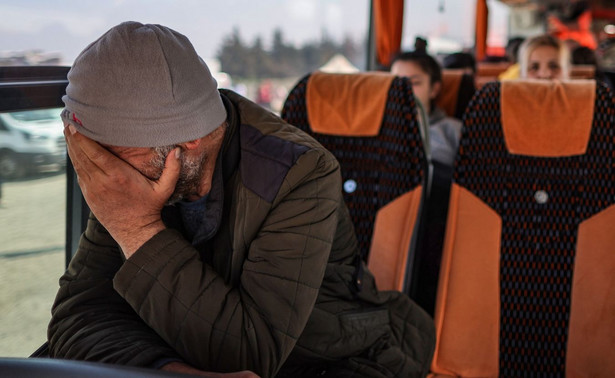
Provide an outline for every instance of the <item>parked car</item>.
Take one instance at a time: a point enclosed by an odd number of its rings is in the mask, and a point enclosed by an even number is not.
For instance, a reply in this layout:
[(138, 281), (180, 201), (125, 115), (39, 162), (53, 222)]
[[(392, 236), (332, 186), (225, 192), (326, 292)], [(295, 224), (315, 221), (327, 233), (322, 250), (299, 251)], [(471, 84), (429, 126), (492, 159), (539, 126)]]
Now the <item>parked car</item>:
[(17, 178), (29, 173), (39, 172), (43, 170), (57, 170), (63, 168), (66, 164), (66, 146), (63, 134), (63, 125), (60, 116), (61, 109), (38, 109), (40, 110), (23, 111), (0, 114), (0, 176), (7, 179)]

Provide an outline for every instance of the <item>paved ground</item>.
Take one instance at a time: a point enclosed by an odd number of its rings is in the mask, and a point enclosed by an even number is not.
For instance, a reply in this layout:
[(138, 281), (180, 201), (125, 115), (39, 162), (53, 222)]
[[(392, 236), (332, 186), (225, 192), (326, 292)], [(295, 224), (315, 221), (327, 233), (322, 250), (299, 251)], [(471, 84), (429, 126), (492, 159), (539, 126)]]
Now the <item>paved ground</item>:
[(46, 330), (50, 315), (50, 309), (58, 287), (58, 280), (64, 270), (66, 179), (65, 174), (47, 174), (47, 175), (20, 181), (3, 183), (0, 208), (0, 357), (24, 357), (29, 355), (46, 340)]

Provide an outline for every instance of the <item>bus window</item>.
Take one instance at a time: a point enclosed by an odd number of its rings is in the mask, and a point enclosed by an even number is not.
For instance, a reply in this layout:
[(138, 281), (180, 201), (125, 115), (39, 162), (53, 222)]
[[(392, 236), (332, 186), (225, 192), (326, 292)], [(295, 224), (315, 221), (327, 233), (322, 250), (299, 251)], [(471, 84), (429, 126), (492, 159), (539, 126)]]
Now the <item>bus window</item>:
[(60, 108), (0, 113), (0, 183), (0, 272), (0, 350), (3, 356), (27, 356), (39, 346), (44, 338), (51, 305), (56, 291), (58, 279), (64, 269), (66, 201), (66, 147), (62, 131), (62, 122), (59, 116)]
[[(463, 51), (472, 52), (475, 41), (475, 1), (461, 0), (431, 1), (407, 0), (404, 6), (404, 27), (402, 37), (402, 50), (414, 50), (418, 38), (426, 39), (427, 45), (427, 52), (431, 55), (441, 57), (448, 54)], [(487, 39), (487, 55), (503, 55), (503, 48), (506, 44), (509, 7), (499, 1), (488, 0), (489, 12), (489, 25)]]
[[(163, 0), (147, 6), (137, 0), (91, 3), (74, 0), (63, 2), (60, 10), (56, 3), (7, 0), (0, 5), (3, 21), (0, 25), (0, 69), (28, 67), (70, 66), (81, 50), (98, 36), (121, 22), (131, 20), (168, 26), (187, 36), (213, 72), (220, 87), (232, 89), (275, 112), (280, 110), (288, 90), (306, 73), (321, 68), (338, 72), (352, 72), (366, 68), (370, 0), (286, 0), (203, 2), (178, 3), (171, 0)], [(51, 306), (58, 288), (58, 281), (66, 265), (65, 253), (70, 258), (83, 227), (87, 211), (68, 161), (43, 164), (65, 146), (53, 133), (63, 132), (58, 114), (63, 92), (53, 93), (55, 110), (49, 103), (41, 104), (37, 92), (28, 100), (14, 101), (9, 90), (4, 91), (0, 74), (0, 141), (6, 148), (0, 146), (0, 169), (3, 173), (2, 194), (0, 201), (0, 331), (0, 356), (23, 357), (30, 355), (45, 341)], [(25, 162), (20, 158), (38, 143), (48, 146), (34, 161)], [(47, 134), (38, 132), (47, 127), (54, 130)], [(49, 143), (56, 140), (57, 151)]]
[(212, 69), (220, 87), (230, 88), (278, 113), (288, 91), (305, 73), (324, 67), (345, 72), (365, 69), (367, 61), (367, 45), (370, 5), (368, 0), (271, 0), (256, 2), (241, 1), (195, 2), (180, 5), (170, 0), (161, 1), (151, 6), (145, 6), (136, 0), (97, 3), (85, 5), (77, 0), (70, 0), (64, 3), (60, 12), (55, 3), (40, 3), (32, 4), (16, 0), (7, 0), (0, 5), (4, 21), (0, 27), (0, 32), (5, 36), (0, 43), (0, 65), (53, 65), (57, 64), (70, 65), (81, 50), (97, 36), (120, 22), (131, 20), (147, 23), (163, 24), (185, 34), (193, 43), (196, 50)]

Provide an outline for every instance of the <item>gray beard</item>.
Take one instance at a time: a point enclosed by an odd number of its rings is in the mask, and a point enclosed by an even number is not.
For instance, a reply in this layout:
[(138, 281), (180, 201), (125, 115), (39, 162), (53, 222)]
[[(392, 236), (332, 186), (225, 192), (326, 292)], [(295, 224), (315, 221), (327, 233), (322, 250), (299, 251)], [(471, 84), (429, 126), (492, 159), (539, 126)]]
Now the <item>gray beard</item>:
[[(205, 152), (203, 155), (195, 159), (188, 159), (183, 153), (180, 158), (181, 160), (180, 174), (173, 193), (167, 201), (166, 205), (172, 205), (193, 194), (197, 194), (203, 175), (203, 168), (209, 157)], [(154, 147), (155, 156), (150, 162), (150, 166), (154, 174), (151, 176), (159, 179), (165, 166), (165, 162), (168, 154), (178, 146), (174, 145), (172, 146)]]

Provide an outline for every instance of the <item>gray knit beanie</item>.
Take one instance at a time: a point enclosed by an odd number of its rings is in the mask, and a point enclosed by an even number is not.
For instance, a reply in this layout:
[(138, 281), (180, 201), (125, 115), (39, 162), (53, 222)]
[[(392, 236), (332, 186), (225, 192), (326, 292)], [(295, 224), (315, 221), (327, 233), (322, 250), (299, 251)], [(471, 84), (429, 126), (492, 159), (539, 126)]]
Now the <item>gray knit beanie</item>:
[(226, 118), (226, 112), (217, 88), (217, 84), (206, 65), (185, 36), (164, 26), (129, 22), (125, 22), (111, 29), (83, 50), (68, 73), (69, 84), (62, 99), (66, 107), (62, 114), (64, 120), (74, 125), (79, 132), (98, 142), (116, 146), (131, 147), (151, 147), (171, 145), (201, 138), (220, 126)]

